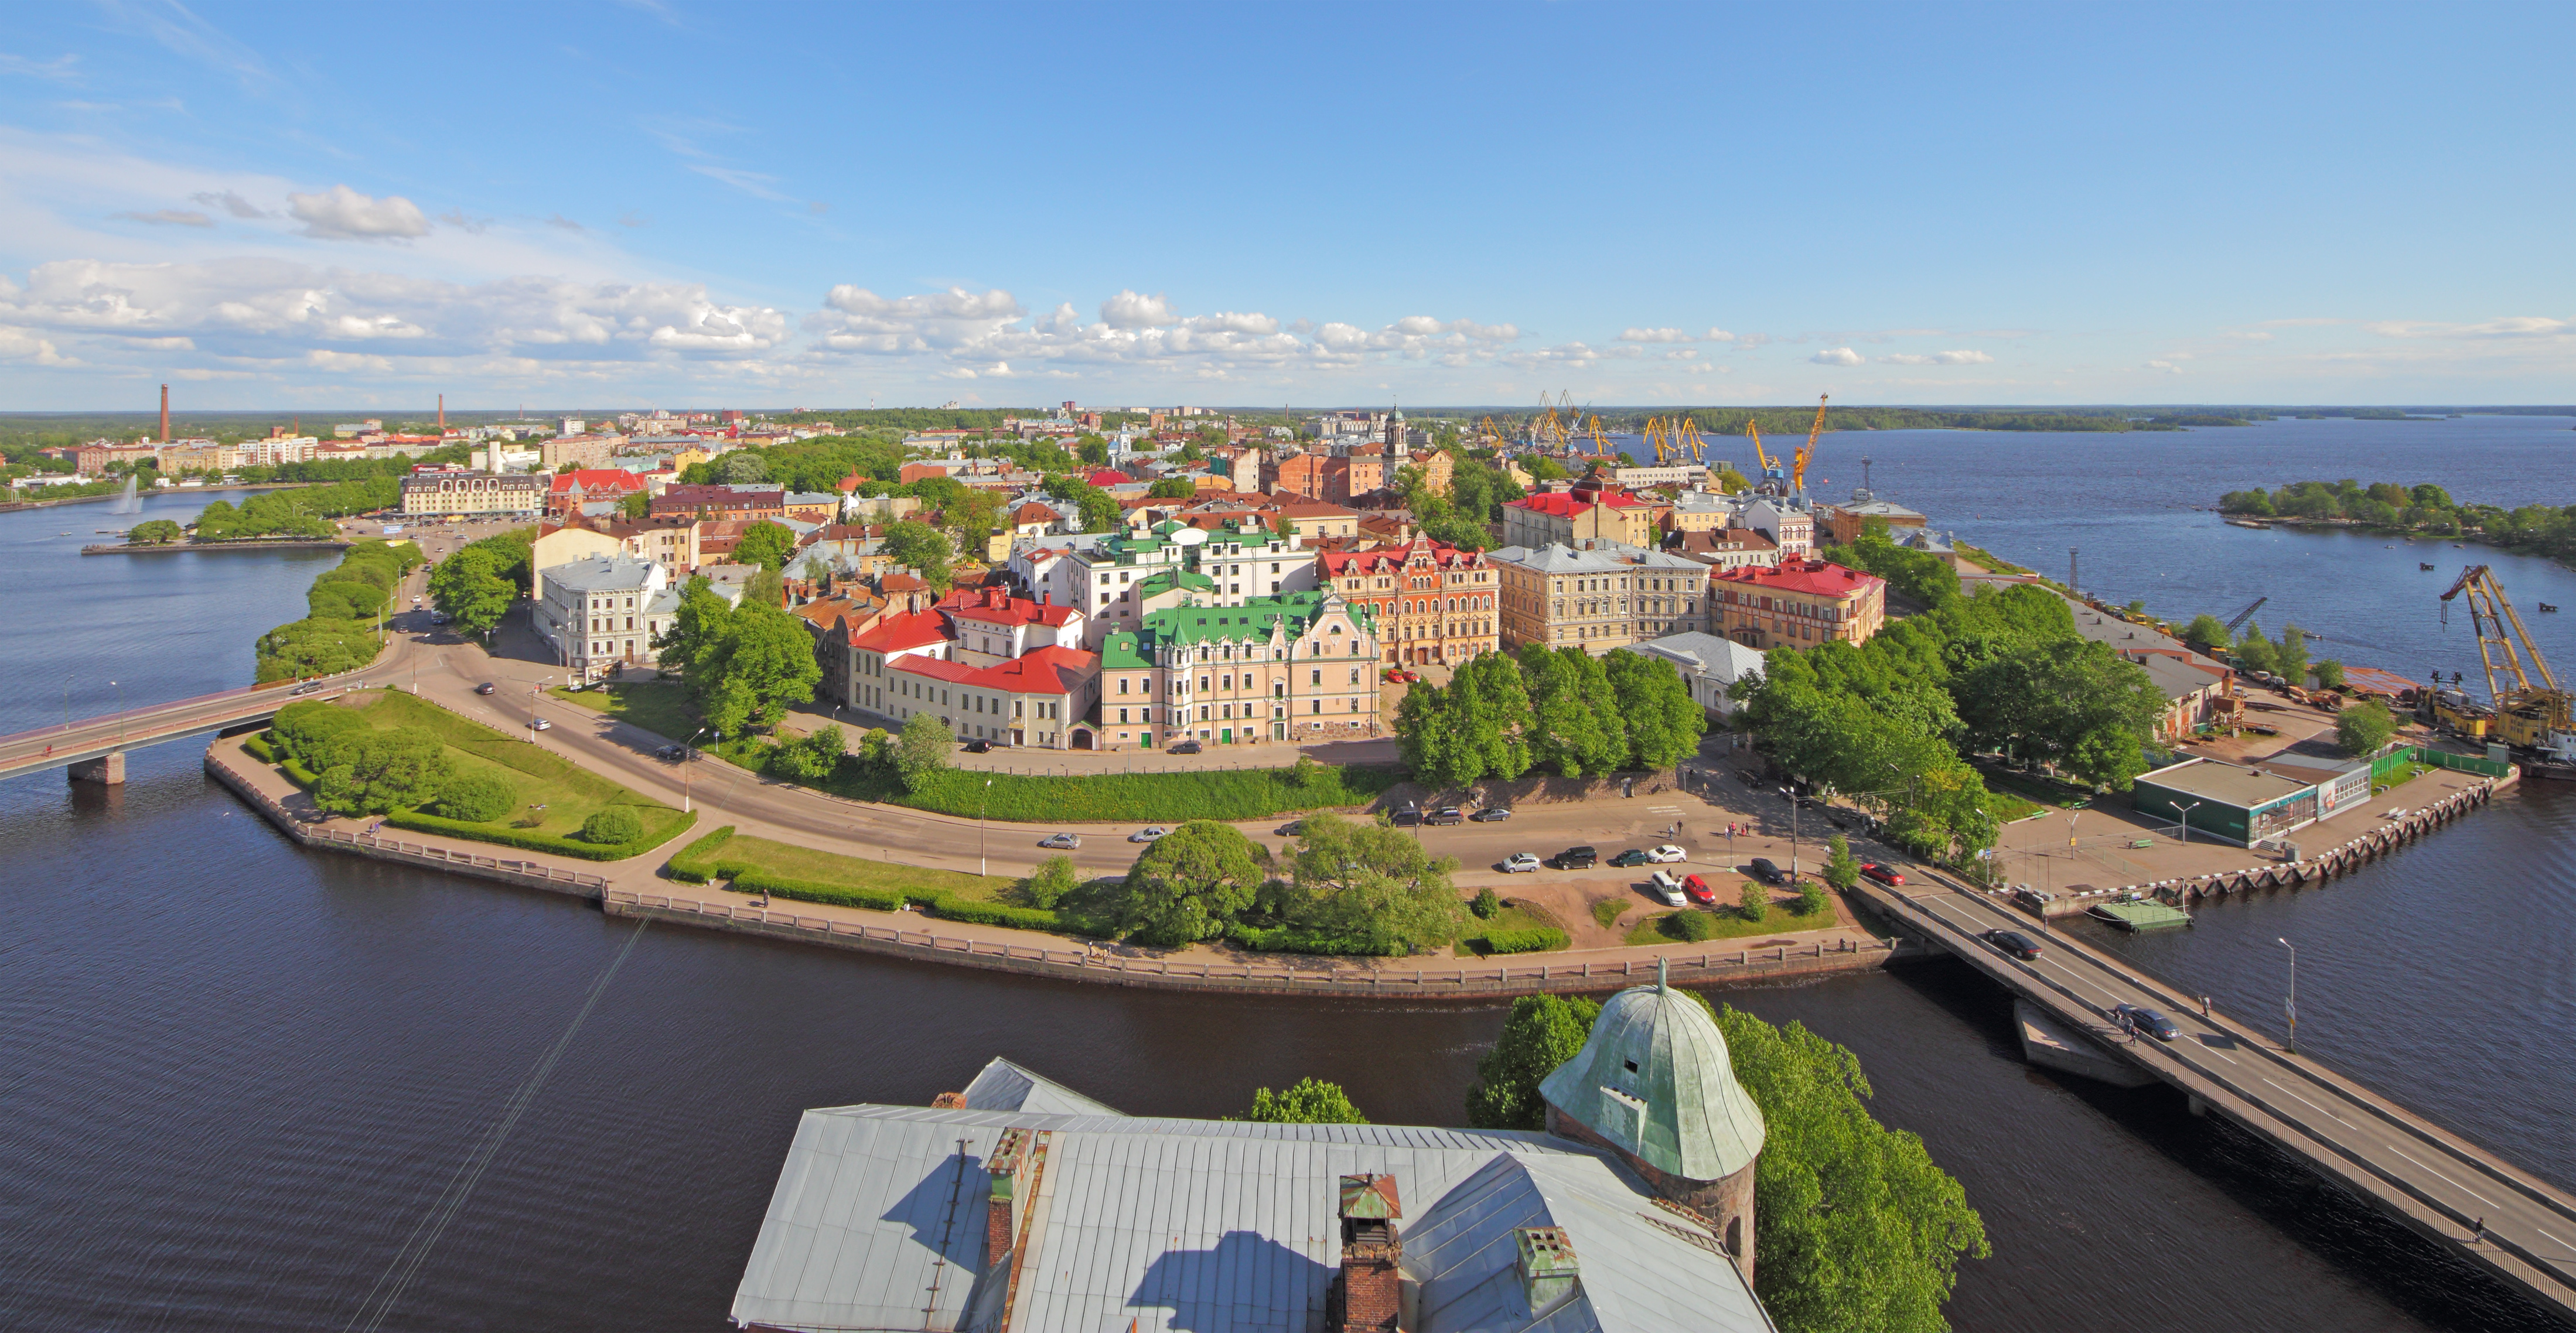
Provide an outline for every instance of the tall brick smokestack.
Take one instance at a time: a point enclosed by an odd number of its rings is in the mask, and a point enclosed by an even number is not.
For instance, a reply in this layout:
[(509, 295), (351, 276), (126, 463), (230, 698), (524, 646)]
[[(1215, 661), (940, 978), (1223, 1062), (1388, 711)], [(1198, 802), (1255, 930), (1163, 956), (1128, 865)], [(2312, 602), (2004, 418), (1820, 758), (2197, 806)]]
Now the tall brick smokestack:
[(443, 402), (443, 393), (438, 395), (437, 424), (439, 430), (443, 436), (446, 427)]
[(160, 386), (159, 441), (167, 444), (171, 440), (169, 412), (169, 386), (165, 383)]

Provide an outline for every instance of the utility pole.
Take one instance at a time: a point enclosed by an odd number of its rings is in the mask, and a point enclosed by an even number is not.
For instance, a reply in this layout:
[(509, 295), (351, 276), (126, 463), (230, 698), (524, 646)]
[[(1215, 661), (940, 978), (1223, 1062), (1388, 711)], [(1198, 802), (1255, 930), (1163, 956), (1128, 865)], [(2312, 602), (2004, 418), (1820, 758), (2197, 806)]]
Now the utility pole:
[(2069, 569), (2068, 590), (2070, 597), (2081, 598), (2077, 580), (2078, 568), (2077, 560), (2079, 548), (2069, 547)]
[(989, 776), (983, 786), (982, 793), (979, 799), (979, 876), (985, 876), (989, 874), (988, 853), (988, 823), (986, 819), (985, 812), (989, 799), (989, 789), (993, 781)]
[(2296, 1054), (2296, 1034), (2297, 1014), (2295, 1005), (2296, 957), (2295, 946), (2284, 938), (2276, 937), (2278, 942), (2290, 951), (2289, 980), (2288, 996), (2285, 1002), (2285, 1012), (2289, 1023), (2288, 1052)]

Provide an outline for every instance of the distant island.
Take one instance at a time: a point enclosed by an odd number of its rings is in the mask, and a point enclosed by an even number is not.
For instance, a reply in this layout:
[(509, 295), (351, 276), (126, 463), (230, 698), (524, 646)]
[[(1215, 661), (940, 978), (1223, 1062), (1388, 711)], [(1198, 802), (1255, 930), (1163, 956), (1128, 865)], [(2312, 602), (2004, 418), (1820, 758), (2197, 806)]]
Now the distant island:
[(2288, 484), (2269, 492), (2259, 489), (2224, 493), (2219, 512), (2234, 519), (2284, 522), (2304, 526), (2349, 526), (2371, 531), (2476, 541), (2576, 565), (2576, 506), (2526, 505), (2509, 510), (2497, 505), (2455, 501), (2442, 486), (2427, 483), (2405, 486), (2389, 482), (2362, 483), (2349, 478), (2338, 482), (2312, 481)]

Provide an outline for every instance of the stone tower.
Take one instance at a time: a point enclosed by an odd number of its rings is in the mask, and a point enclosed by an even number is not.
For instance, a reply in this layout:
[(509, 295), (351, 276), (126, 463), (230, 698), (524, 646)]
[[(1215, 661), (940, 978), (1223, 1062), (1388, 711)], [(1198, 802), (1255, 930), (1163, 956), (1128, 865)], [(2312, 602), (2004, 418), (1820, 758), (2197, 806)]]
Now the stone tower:
[(1750, 1283), (1754, 1269), (1754, 1166), (1766, 1136), (1763, 1116), (1733, 1074), (1726, 1040), (1699, 999), (1668, 987), (1659, 964), (1657, 984), (1623, 991), (1608, 1000), (1581, 1051), (1542, 1082), (1548, 1132), (1613, 1151), (1661, 1196), (1707, 1217)]

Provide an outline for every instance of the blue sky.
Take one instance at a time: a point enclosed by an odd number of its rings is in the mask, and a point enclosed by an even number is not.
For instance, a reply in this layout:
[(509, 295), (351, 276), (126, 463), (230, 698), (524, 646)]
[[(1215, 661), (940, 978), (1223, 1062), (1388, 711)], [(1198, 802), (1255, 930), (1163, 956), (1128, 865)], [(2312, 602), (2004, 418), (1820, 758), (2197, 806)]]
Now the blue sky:
[(1615, 6), (1611, 5), (729, 6), (668, 2), (380, 6), (65, 2), (19, 8), (0, 36), (0, 396), (14, 410), (147, 407), (161, 379), (195, 406), (623, 405), (1528, 403), (1557, 390), (1597, 404), (1852, 403), (2562, 403), (2576, 400), (2569, 116), (2563, 67), (2576, 9), (2557, 6)]

